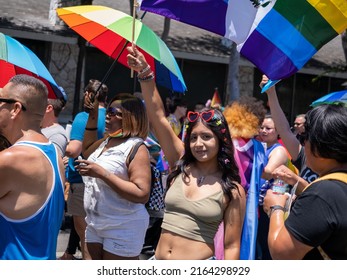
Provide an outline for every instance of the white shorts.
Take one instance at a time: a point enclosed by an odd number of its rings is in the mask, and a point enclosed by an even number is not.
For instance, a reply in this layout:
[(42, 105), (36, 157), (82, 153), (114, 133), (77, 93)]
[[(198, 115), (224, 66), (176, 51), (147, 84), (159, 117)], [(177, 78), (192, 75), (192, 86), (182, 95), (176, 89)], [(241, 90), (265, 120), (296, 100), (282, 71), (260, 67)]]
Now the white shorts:
[(107, 237), (103, 237), (103, 231), (95, 229), (92, 225), (87, 225), (86, 232), (86, 243), (98, 243), (103, 245), (103, 250), (116, 255), (124, 257), (134, 257), (139, 256), (143, 247), (144, 241), (145, 236), (149, 221), (145, 220), (143, 221), (137, 221), (137, 227), (128, 230), (120, 229), (114, 229), (112, 232), (112, 238), (110, 238), (110, 230), (107, 231)]

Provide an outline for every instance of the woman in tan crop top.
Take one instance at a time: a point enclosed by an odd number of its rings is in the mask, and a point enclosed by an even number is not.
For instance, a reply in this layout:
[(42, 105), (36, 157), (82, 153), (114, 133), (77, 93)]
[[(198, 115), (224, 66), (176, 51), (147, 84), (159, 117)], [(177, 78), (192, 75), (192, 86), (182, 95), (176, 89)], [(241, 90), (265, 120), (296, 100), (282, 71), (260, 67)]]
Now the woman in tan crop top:
[(245, 210), (246, 199), (244, 190), (240, 183), (239, 171), (234, 159), (233, 147), (227, 123), (222, 113), (218, 110), (213, 109), (200, 112), (188, 112), (187, 117), (186, 137), (183, 143), (175, 134), (165, 116), (164, 106), (156, 87), (154, 74), (142, 54), (136, 48), (128, 47), (128, 65), (137, 72), (146, 106), (147, 113), (170, 166), (171, 172), (168, 178), (168, 189), (165, 200), (166, 206), (161, 236), (155, 254), (155, 258), (167, 260), (200, 260), (212, 258), (215, 254), (213, 240), (219, 224), (224, 221), (225, 242), (224, 259), (239, 259), (241, 234)]

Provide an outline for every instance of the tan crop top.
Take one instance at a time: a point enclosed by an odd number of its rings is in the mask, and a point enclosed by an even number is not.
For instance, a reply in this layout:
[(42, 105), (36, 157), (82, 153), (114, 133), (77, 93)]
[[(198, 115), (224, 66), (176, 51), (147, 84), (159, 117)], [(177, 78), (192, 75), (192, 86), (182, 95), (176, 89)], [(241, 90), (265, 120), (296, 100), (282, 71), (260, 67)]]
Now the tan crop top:
[(215, 235), (220, 224), (223, 218), (224, 211), (223, 204), (223, 198), (224, 194), (222, 190), (208, 197), (195, 201), (188, 200), (185, 196), (183, 188), (182, 173), (175, 180), (166, 193), (165, 201), (166, 207), (162, 227), (164, 229), (182, 236), (199, 241), (213, 244)]

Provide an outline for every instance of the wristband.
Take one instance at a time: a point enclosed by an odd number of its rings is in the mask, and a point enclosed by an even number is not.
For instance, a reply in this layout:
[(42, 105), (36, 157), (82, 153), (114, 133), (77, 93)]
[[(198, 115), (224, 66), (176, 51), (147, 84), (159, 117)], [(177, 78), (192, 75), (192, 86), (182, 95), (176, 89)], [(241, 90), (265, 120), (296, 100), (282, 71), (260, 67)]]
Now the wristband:
[(277, 210), (280, 210), (284, 212), (286, 211), (284, 207), (279, 205), (272, 205), (274, 206), (270, 206), (270, 210), (268, 214), (269, 219), (270, 218), (273, 212)]
[(142, 74), (143, 74), (149, 70), (150, 70), (150, 66), (148, 63), (148, 65), (137, 73)]
[(96, 131), (97, 129), (97, 127), (89, 128), (86, 127), (85, 130), (90, 131)]
[(154, 79), (155, 77), (154, 73), (152, 72), (150, 72), (147, 76), (143, 77), (138, 77), (138, 81), (141, 82), (146, 82)]

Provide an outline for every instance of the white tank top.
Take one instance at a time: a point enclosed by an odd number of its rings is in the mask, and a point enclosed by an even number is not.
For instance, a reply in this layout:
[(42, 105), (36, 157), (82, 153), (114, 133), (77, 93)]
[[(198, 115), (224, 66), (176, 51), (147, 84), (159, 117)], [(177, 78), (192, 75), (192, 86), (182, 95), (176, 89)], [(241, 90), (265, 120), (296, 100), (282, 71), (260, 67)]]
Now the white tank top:
[[(84, 205), (87, 215), (86, 220), (87, 224), (92, 224), (95, 229), (104, 230), (110, 230), (110, 235), (112, 230), (125, 226), (126, 227), (131, 225), (128, 223), (150, 218), (144, 204), (132, 202), (120, 196), (113, 190), (101, 179), (88, 177), (85, 184)], [(111, 173), (116, 175), (125, 180), (129, 180), (128, 171), (126, 163), (126, 159), (132, 147), (138, 142), (143, 140), (140, 138), (129, 138), (124, 142), (101, 153), (104, 147), (108, 143), (108, 139), (105, 140), (88, 159), (98, 164)]]

